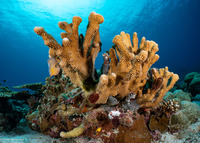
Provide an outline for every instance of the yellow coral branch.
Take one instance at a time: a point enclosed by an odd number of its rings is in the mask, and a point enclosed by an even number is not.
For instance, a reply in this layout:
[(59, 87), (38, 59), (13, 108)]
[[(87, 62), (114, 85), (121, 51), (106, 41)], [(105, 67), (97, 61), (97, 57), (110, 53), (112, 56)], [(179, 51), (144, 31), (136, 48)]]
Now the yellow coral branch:
[[(97, 84), (96, 81), (94, 64), (99, 51), (101, 50), (101, 43), (99, 31), (100, 25), (104, 20), (103, 16), (94, 12), (89, 15), (89, 21), (85, 37), (81, 34), (78, 33), (78, 28), (82, 20), (81, 18), (77, 16), (73, 17), (72, 23), (68, 24), (67, 22), (59, 22), (58, 24), (61, 29), (65, 30), (66, 33), (61, 33), (62, 42), (62, 46), (49, 34), (41, 27), (37, 27), (33, 30), (42, 37), (45, 43), (50, 48), (49, 53), (50, 57), (55, 59), (66, 76), (70, 76), (71, 82), (85, 90), (84, 98), (89, 102), (88, 104), (102, 104), (106, 103), (109, 96), (115, 96), (119, 100), (131, 93), (135, 93), (139, 104), (143, 107), (152, 107), (157, 105), (162, 99), (165, 93), (170, 90), (178, 79), (178, 75), (172, 73), (168, 71), (168, 68), (156, 70), (152, 74), (154, 82), (152, 86), (143, 94), (146, 83), (150, 80), (150, 76), (148, 72), (150, 68), (160, 57), (156, 53), (159, 49), (158, 44), (153, 41), (146, 40), (144, 36), (139, 44), (136, 31), (133, 35), (132, 44), (130, 35), (122, 31), (120, 35), (116, 35), (113, 39), (114, 46), (109, 52), (110, 63), (103, 66), (109, 66), (108, 73), (102, 73)], [(171, 77), (172, 79), (169, 85), (167, 85), (168, 81)], [(95, 103), (89, 103), (91, 99)]]

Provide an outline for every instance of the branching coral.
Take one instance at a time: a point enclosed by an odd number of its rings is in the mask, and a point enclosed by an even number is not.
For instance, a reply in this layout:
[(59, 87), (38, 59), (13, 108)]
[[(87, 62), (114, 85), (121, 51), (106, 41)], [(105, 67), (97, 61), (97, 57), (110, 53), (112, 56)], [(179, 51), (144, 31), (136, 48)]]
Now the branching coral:
[[(76, 103), (77, 104), (81, 104), (77, 98), (82, 94), (82, 92), (80, 88), (75, 88), (68, 78), (59, 75), (51, 78), (47, 76), (44, 88), (44, 96), (39, 101), (39, 105), (37, 106), (37, 110), (33, 112), (31, 112), (25, 117), (28, 121), (29, 125), (29, 127), (44, 134), (48, 134), (52, 137), (60, 137), (60, 135), (59, 135), (61, 131), (69, 131), (69, 130), (65, 122), (66, 118), (72, 116), (76, 113), (80, 113), (78, 109), (74, 107)], [(60, 122), (63, 121), (63, 123)]]
[[(152, 86), (152, 88), (148, 88), (147, 93), (143, 94), (142, 95), (142, 90), (139, 90), (138, 93), (138, 103), (141, 104), (142, 107), (154, 107), (159, 103), (161, 102), (164, 96), (174, 85), (179, 78), (180, 77), (176, 74), (172, 74), (174, 73), (168, 71), (168, 67), (165, 67), (165, 69), (161, 69), (157, 70), (154, 68), (152, 70), (151, 69), (154, 82)], [(170, 84), (168, 86), (168, 80), (171, 78)], [(157, 94), (157, 98), (156, 99), (154, 98)]]
[[(89, 22), (85, 37), (84, 39), (83, 34), (79, 36), (78, 31), (78, 27), (82, 20), (80, 17), (75, 16), (73, 19), (73, 23), (69, 24), (65, 22), (59, 22), (59, 27), (67, 32), (65, 33), (60, 33), (63, 40), (62, 46), (56, 42), (56, 40), (50, 35), (41, 27), (37, 27), (33, 30), (44, 39), (45, 45), (50, 46), (49, 54), (51, 58), (55, 58), (64, 72), (70, 79), (74, 84), (84, 89), (86, 93), (84, 98), (89, 99), (91, 93), (96, 93), (97, 97), (95, 104), (105, 104), (109, 96), (117, 96), (118, 99), (121, 99), (128, 95), (131, 91), (137, 94), (138, 102), (143, 107), (154, 107), (160, 102), (167, 91), (172, 88), (175, 83), (179, 78), (178, 75), (169, 72), (167, 67), (158, 71), (155, 68), (152, 73), (157, 85), (155, 90), (155, 86), (147, 91), (147, 93), (143, 93), (143, 89), (148, 79), (148, 72), (150, 68), (159, 58), (158, 54), (154, 54), (158, 51), (158, 45), (153, 41), (148, 41), (143, 37), (139, 46), (138, 45), (138, 40), (137, 33), (133, 34), (132, 44), (129, 35), (122, 31), (121, 34), (114, 37), (113, 42), (115, 44), (114, 48), (110, 49), (109, 56), (111, 60), (110, 64), (110, 68), (108, 74), (103, 74), (101, 75), (98, 83), (92, 78), (95, 73), (94, 63), (101, 46), (99, 31), (99, 26), (104, 20), (103, 16), (92, 12), (89, 17)], [(171, 83), (167, 87), (168, 80), (172, 77)], [(160, 95), (154, 100), (153, 100), (157, 93)]]
[(17, 89), (21, 89), (25, 88), (30, 89), (36, 91), (41, 91), (42, 86), (42, 82), (37, 83), (26, 84), (18, 86), (13, 86), (13, 88)]
[[(61, 29), (66, 31), (65, 33), (61, 33), (62, 45), (61, 45), (49, 34), (41, 27), (35, 27), (34, 31), (43, 38), (44, 42), (49, 48), (49, 58), (54, 59), (54, 65), (50, 68), (54, 68), (58, 71), (58, 65), (61, 70), (60, 74), (64, 74), (68, 79), (68, 76), (73, 84), (74, 84), (73, 89), (79, 96), (70, 100), (65, 103), (64, 99), (73, 92), (69, 90), (69, 94), (65, 92), (65, 94), (60, 94), (63, 90), (56, 95), (55, 105), (50, 105), (54, 107), (50, 114), (57, 112), (63, 119), (71, 116), (75, 114), (81, 114), (84, 108), (87, 107), (93, 109), (100, 104), (106, 104), (108, 99), (112, 98), (115, 103), (118, 104), (116, 100), (120, 101), (129, 95), (135, 95), (136, 102), (143, 108), (149, 107), (154, 107), (160, 103), (163, 97), (174, 85), (179, 78), (178, 75), (168, 71), (168, 67), (161, 69), (156, 69), (154, 68), (150, 70), (151, 66), (160, 58), (156, 53), (158, 50), (158, 44), (153, 41), (148, 41), (143, 37), (139, 45), (137, 33), (133, 34), (132, 42), (129, 34), (122, 32), (113, 38), (114, 46), (109, 50), (108, 54), (104, 54), (104, 64), (101, 73), (98, 75), (94, 65), (96, 58), (101, 49), (101, 43), (99, 31), (100, 25), (104, 20), (103, 16), (94, 12), (92, 12), (89, 17), (89, 21), (85, 37), (81, 34), (78, 33), (78, 28), (82, 20), (80, 17), (75, 16), (70, 24), (66, 22), (59, 22), (58, 24)], [(84, 122), (88, 123), (89, 119), (84, 117), (83, 123), (78, 126), (69, 132), (65, 133), (61, 132), (60, 136), (67, 138), (77, 136), (83, 133), (87, 128)], [(92, 112), (86, 112), (86, 117), (91, 116)], [(79, 131), (80, 134), (72, 135), (75, 131)], [(71, 103), (73, 100), (78, 106)], [(46, 100), (51, 101), (52, 97)], [(57, 72), (53, 72), (54, 75), (59, 72)], [(45, 101), (46, 105), (50, 104)], [(78, 90), (74, 88), (78, 86)], [(82, 91), (78, 91), (81, 87)], [(51, 69), (52, 72), (55, 69)], [(80, 95), (82, 99), (80, 100)]]
[[(62, 46), (50, 35), (46, 32), (43, 28), (39, 27), (34, 28), (34, 30), (38, 35), (42, 36), (43, 39), (46, 45), (50, 47), (49, 54), (51, 58), (56, 58), (56, 59), (66, 75), (69, 76), (71, 81), (75, 84), (80, 87), (84, 87), (87, 91), (88, 87), (89, 86), (85, 87), (88, 81), (86, 80), (90, 80), (92, 74), (94, 74), (94, 63), (98, 53), (100, 50), (101, 46), (100, 41), (99, 28), (99, 24), (101, 24), (104, 20), (103, 16), (100, 15), (93, 12), (92, 12), (89, 17), (89, 22), (87, 30), (86, 35), (84, 38), (80, 34), (80, 38), (78, 32), (78, 27), (80, 24), (82, 20), (80, 17), (75, 16), (72, 21), (73, 21), (70, 25), (66, 22), (59, 22), (58, 24), (60, 28), (66, 31), (66, 33), (61, 33), (61, 37), (63, 38)], [(82, 84), (85, 83), (84, 85)]]

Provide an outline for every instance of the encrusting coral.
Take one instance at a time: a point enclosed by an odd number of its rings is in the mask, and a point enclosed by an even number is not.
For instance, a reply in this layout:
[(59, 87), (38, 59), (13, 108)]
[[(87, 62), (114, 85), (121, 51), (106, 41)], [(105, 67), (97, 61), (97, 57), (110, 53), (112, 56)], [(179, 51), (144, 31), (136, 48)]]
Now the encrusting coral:
[[(99, 31), (100, 25), (104, 20), (103, 16), (94, 12), (92, 12), (89, 17), (89, 21), (85, 37), (81, 34), (78, 33), (78, 28), (83, 19), (77, 16), (73, 17), (72, 23), (68, 24), (67, 22), (59, 22), (58, 25), (61, 29), (65, 30), (65, 33), (61, 33), (62, 45), (61, 45), (49, 34), (41, 27), (35, 27), (34, 32), (43, 38), (44, 42), (49, 48), (49, 57), (54, 64), (50, 66), (51, 70), (51, 75), (58, 76), (62, 74), (73, 83), (72, 89), (67, 82), (63, 82), (63, 86), (68, 86), (59, 92), (50, 96), (45, 96), (43, 100), (43, 105), (38, 107), (41, 113), (45, 112), (44, 119), (47, 124), (42, 132), (47, 132), (48, 126), (54, 124), (48, 122), (49, 118), (58, 118), (63, 120), (77, 114), (79, 117), (73, 120), (77, 120), (81, 118), (81, 122), (70, 127), (68, 122), (63, 124), (67, 124), (68, 128), (61, 127), (57, 130), (69, 131), (67, 132), (60, 132), (60, 136), (65, 138), (74, 137), (84, 134), (87, 129), (88, 133), (89, 127), (98, 126), (100, 120), (97, 119), (100, 113), (98, 107), (101, 106), (101, 112), (105, 113), (106, 116), (113, 111), (102, 105), (106, 105), (107, 101), (115, 101), (115, 104), (108, 103), (107, 106), (117, 104), (125, 98), (132, 95), (134, 101), (142, 108), (151, 108), (156, 106), (163, 100), (163, 96), (171, 89), (179, 78), (178, 75), (168, 71), (168, 67), (160, 69), (154, 68), (150, 69), (152, 65), (160, 58), (156, 53), (158, 50), (158, 45), (153, 41), (148, 41), (143, 37), (139, 45), (137, 33), (133, 34), (132, 42), (131, 43), (130, 35), (122, 31), (120, 35), (116, 35), (113, 39), (114, 46), (110, 49), (108, 53), (104, 54), (104, 63), (100, 72), (95, 69), (95, 60), (98, 54), (101, 50), (101, 43)], [(30, 115), (31, 120), (39, 116), (35, 112), (33, 117)], [(127, 121), (122, 122), (130, 122), (134, 119), (127, 117)], [(51, 106), (45, 99), (52, 102)], [(42, 119), (40, 119), (38, 124), (42, 124)], [(125, 111), (119, 112), (124, 116)], [(49, 86), (47, 91), (50, 91), (50, 86), (52, 82)], [(118, 111), (117, 107), (112, 107)], [(69, 124), (74, 124), (71, 120)], [(49, 111), (44, 108), (52, 109)], [(129, 98), (127, 104), (131, 101)], [(47, 105), (51, 107), (42, 107)], [(118, 122), (117, 124), (112, 126), (118, 126)], [(84, 117), (81, 116), (84, 112)], [(75, 96), (70, 97), (71, 94)], [(128, 124), (124, 124), (125, 127)]]

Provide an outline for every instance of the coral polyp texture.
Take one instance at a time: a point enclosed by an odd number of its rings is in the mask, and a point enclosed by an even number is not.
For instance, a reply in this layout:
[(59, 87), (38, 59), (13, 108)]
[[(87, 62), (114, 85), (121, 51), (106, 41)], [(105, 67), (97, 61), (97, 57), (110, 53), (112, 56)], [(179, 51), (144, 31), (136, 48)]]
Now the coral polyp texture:
[[(77, 16), (73, 17), (72, 23), (63, 22), (59, 22), (58, 26), (66, 32), (61, 33), (62, 43), (61, 45), (49, 34), (41, 27), (35, 27), (34, 32), (42, 37), (45, 45), (49, 46), (49, 58), (53, 61), (53, 65), (50, 63), (50, 75), (69, 78), (73, 86), (70, 84), (71, 88), (67, 90), (70, 85), (66, 82), (62, 82), (62, 87), (67, 86), (59, 94), (45, 95), (43, 103), (39, 108), (49, 108), (52, 110), (46, 110), (50, 115), (46, 115), (47, 113), (37, 121), (39, 125), (43, 123), (43, 128), (42, 132), (48, 134), (48, 132), (56, 132), (56, 137), (65, 137), (63, 138), (76, 137), (85, 134), (86, 136), (93, 137), (88, 129), (91, 127), (99, 134), (103, 134), (100, 129), (104, 127), (99, 123), (104, 120), (105, 124), (112, 128), (116, 128), (116, 133), (112, 130), (108, 136), (109, 139), (116, 137), (117, 127), (120, 126), (136, 126), (133, 122), (133, 115), (134, 109), (143, 108), (152, 108), (157, 106), (162, 101), (164, 96), (174, 85), (179, 78), (179, 76), (169, 71), (167, 67), (159, 69), (150, 67), (159, 59), (159, 55), (155, 54), (158, 50), (158, 44), (153, 41), (146, 40), (144, 36), (139, 44), (137, 33), (133, 33), (133, 38), (128, 34), (122, 31), (120, 35), (116, 35), (113, 39), (114, 46), (105, 54), (103, 54), (104, 61), (101, 70), (95, 70), (95, 60), (98, 54), (101, 50), (102, 42), (101, 44), (99, 29), (104, 20), (103, 16), (94, 12), (89, 15), (87, 30), (85, 36), (78, 33), (78, 28), (83, 19)], [(75, 116), (79, 116), (73, 121), (67, 122), (67, 121), (58, 127), (56, 122), (54, 127), (52, 124), (56, 121), (48, 122), (49, 118), (52, 120), (59, 118), (59, 121), (64, 120), (70, 120), (71, 116)], [(39, 109), (39, 112), (34, 112), (27, 116), (28, 120), (38, 118), (41, 113), (40, 112), (44, 113), (43, 109)], [(109, 116), (112, 110), (119, 111), (120, 114), (110, 119)], [(139, 116), (134, 119), (143, 122), (143, 116)], [(114, 119), (119, 120), (119, 123), (110, 125)], [(122, 99), (126, 99), (126, 105), (122, 105), (125, 101)], [(38, 125), (35, 125), (31, 128), (37, 128)], [(49, 123), (44, 127), (44, 122)], [(46, 101), (49, 96), (49, 103)], [(62, 126), (68, 124), (66, 128)], [(134, 105), (130, 104), (134, 101)], [(129, 110), (129, 114), (125, 113)], [(51, 125), (51, 129), (47, 128)], [(108, 131), (107, 127), (104, 131)], [(149, 129), (145, 128), (146, 132)], [(62, 130), (66, 132), (59, 132)]]
[[(113, 38), (114, 47), (110, 49), (109, 53), (110, 63), (110, 68), (107, 74), (102, 74), (100, 77), (98, 83), (94, 78), (95, 70), (94, 65), (97, 55), (101, 48), (101, 44), (99, 30), (100, 25), (104, 20), (103, 16), (94, 12), (92, 12), (89, 17), (89, 22), (85, 36), (81, 35), (79, 37), (78, 28), (82, 20), (80, 17), (74, 16), (71, 25), (66, 22), (59, 22), (58, 24), (60, 28), (66, 31), (66, 33), (61, 33), (61, 37), (63, 38), (62, 46), (49, 34), (43, 28), (39, 27), (35, 27), (34, 31), (43, 38), (45, 44), (50, 48), (49, 53), (49, 58), (55, 58), (65, 75), (69, 77), (72, 82), (76, 85), (82, 88), (85, 92), (85, 99), (89, 100), (88, 99), (90, 95), (94, 92), (98, 94), (98, 98), (94, 104), (105, 104), (109, 96), (117, 96), (117, 98), (121, 99), (133, 92), (137, 94), (138, 102), (143, 106), (154, 106), (160, 102), (167, 91), (172, 88), (175, 83), (179, 78), (178, 75), (169, 72), (167, 67), (164, 69), (158, 69), (160, 70), (153, 69), (153, 77), (155, 82), (157, 82), (154, 88), (148, 90), (148, 92), (144, 94), (142, 91), (148, 79), (148, 72), (150, 68), (159, 58), (158, 54), (154, 54), (158, 51), (158, 45), (153, 41), (148, 41), (143, 37), (139, 46), (138, 45), (138, 40), (137, 33), (133, 34), (132, 44), (131, 42), (130, 35), (124, 32), (122, 32), (118, 35)], [(158, 98), (153, 102), (153, 99), (160, 90)], [(172, 77), (171, 83), (167, 87), (167, 83), (170, 77)]]

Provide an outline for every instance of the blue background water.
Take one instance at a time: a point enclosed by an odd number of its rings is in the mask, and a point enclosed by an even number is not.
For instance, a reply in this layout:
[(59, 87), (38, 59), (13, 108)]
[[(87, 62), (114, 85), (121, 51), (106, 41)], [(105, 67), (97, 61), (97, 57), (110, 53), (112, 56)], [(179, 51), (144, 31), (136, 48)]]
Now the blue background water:
[(47, 0), (0, 0), (0, 81), (6, 79), (8, 85), (17, 85), (27, 83), (44, 81), (45, 77), (48, 76), (48, 67), (47, 63), (48, 53), (48, 48), (44, 44), (42, 38), (34, 33), (33, 28), (36, 26), (40, 26), (44, 27), (46, 31), (54, 36), (57, 41), (61, 43), (60, 32), (63, 32), (59, 28), (57, 24), (60, 21), (66, 21), (71, 24), (72, 17), (76, 15), (82, 17), (82, 22), (80, 26), (79, 33), (85, 33), (86, 28), (90, 12), (94, 11), (104, 16), (105, 21), (100, 27), (101, 40), (103, 44), (102, 51), (97, 58), (96, 67), (99, 69), (103, 61), (101, 54), (106, 51), (112, 46), (112, 40), (114, 36), (122, 31), (132, 34), (133, 32), (137, 32), (140, 40), (144, 36), (149, 40), (153, 40), (157, 42), (159, 46), (159, 52), (160, 58), (154, 66), (159, 68), (167, 65), (171, 71), (178, 73), (182, 77), (188, 72), (196, 71), (200, 73), (200, 48), (199, 44), (200, 40), (200, 0), (115, 0)]

